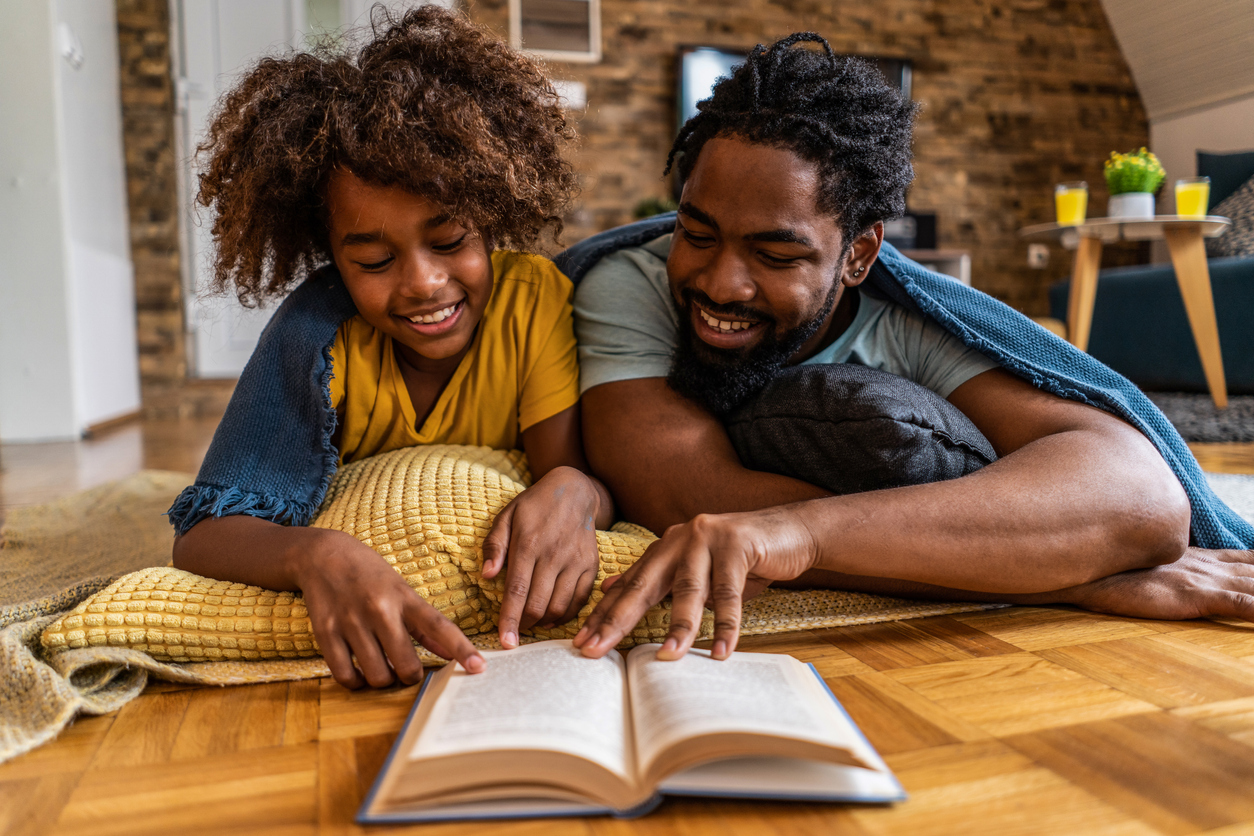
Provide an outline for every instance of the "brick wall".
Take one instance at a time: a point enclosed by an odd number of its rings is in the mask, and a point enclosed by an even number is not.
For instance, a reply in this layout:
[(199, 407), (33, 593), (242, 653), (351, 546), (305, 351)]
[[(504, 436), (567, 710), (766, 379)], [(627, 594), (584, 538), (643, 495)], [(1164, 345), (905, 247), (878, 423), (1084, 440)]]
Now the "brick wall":
[[(1027, 268), (1026, 245), (1015, 237), (1018, 227), (1051, 220), (1054, 182), (1086, 179), (1094, 193), (1090, 214), (1104, 214), (1101, 164), (1111, 150), (1136, 148), (1148, 142), (1147, 116), (1097, 0), (759, 0), (602, 0), (604, 61), (596, 65), (551, 63), (553, 76), (587, 83), (589, 107), (577, 122), (583, 142), (576, 158), (584, 187), (581, 207), (572, 215), (565, 241), (631, 220), (631, 209), (644, 198), (667, 195), (670, 186), (659, 177), (675, 130), (675, 53), (680, 44), (747, 48), (805, 28), (827, 36), (837, 52), (905, 58), (913, 62), (913, 97), (924, 105), (916, 132), (916, 179), (907, 203), (912, 210), (938, 212), (938, 245), (972, 252), (974, 285), (1033, 315), (1046, 312), (1045, 287), (1069, 274), (1069, 257), (1056, 249), (1046, 271)], [(471, 16), (507, 35), (506, 0), (470, 0)], [(1142, 255), (1141, 248), (1114, 248), (1106, 256), (1107, 263), (1125, 263)]]
[[(907, 58), (913, 62), (913, 96), (924, 105), (916, 133), (916, 181), (907, 201), (911, 209), (939, 213), (939, 246), (972, 252), (974, 285), (1033, 315), (1046, 312), (1045, 287), (1069, 274), (1069, 257), (1055, 249), (1047, 270), (1030, 270), (1016, 229), (1052, 218), (1052, 184), (1084, 178), (1093, 187), (1090, 214), (1104, 214), (1101, 165), (1110, 150), (1135, 148), (1148, 142), (1147, 119), (1127, 68), (1097, 0), (823, 0), (602, 0), (604, 60), (595, 65), (552, 63), (554, 77), (585, 82), (590, 107), (576, 119), (582, 140), (575, 159), (584, 186), (580, 202), (569, 219), (564, 244), (631, 219), (632, 208), (644, 199), (670, 194), (661, 172), (675, 127), (675, 52), (680, 44), (746, 48), (803, 28), (821, 32), (839, 52)], [(117, 0), (123, 108), (144, 401), (148, 412), (192, 414), (221, 409), (230, 384), (188, 382), (178, 244), (177, 198), (167, 0)], [(506, 35), (507, 0), (468, 0), (470, 15)], [(1143, 256), (1141, 247), (1106, 247), (1105, 264), (1125, 263)]]
[(233, 385), (225, 381), (189, 381), (180, 262), (173, 81), (170, 66), (168, 0), (116, 0), (120, 65), (120, 80), (132, 257), (135, 271), (138, 333), (142, 395), (145, 412), (150, 415), (218, 413), (224, 407)]

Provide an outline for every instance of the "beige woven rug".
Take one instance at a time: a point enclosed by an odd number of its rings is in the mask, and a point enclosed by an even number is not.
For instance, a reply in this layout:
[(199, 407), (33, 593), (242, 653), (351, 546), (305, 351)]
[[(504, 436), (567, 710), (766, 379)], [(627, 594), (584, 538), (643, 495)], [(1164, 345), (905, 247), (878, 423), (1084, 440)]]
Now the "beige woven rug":
[[(180, 490), (193, 480), (188, 474), (148, 471), (46, 505), (12, 509), (0, 537), (0, 720), (0, 763), (52, 739), (79, 713), (100, 714), (115, 710), (142, 692), (150, 674), (169, 680), (210, 685), (230, 685), (329, 676), (322, 658), (180, 663), (159, 662), (139, 650), (111, 647), (87, 647), (46, 655), (39, 642), (40, 633), (59, 617), (120, 575), (143, 568), (169, 565), (173, 533), (163, 514)], [(745, 606), (742, 634), (757, 635), (904, 619), (991, 608), (995, 605), (919, 602), (832, 591), (767, 591)], [(499, 649), (495, 633), (472, 637), (477, 647)], [(441, 662), (423, 654), (426, 663)]]

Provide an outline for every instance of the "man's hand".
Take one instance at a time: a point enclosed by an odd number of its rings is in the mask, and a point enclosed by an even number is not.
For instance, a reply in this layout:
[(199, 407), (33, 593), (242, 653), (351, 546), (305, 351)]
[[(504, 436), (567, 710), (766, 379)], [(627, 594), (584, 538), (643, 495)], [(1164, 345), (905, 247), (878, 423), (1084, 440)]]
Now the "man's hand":
[(1254, 622), (1254, 551), (1228, 550), (1209, 550), (1190, 548), (1175, 562), (1147, 569), (1124, 572), (1041, 597), (1095, 611), (1118, 615), (1163, 620), (1181, 620), (1212, 617), (1238, 618)]
[(482, 577), (490, 579), (506, 570), (506, 590), (500, 613), (499, 630), (502, 645), (509, 649), (518, 646), (518, 633), (536, 625), (553, 626), (575, 619), (592, 592), (599, 566), (595, 524), (600, 514), (600, 494), (589, 477), (572, 467), (554, 467), (531, 487), (514, 498), (497, 516), (483, 544), (484, 564)]
[(818, 550), (812, 533), (789, 505), (748, 513), (699, 516), (687, 523), (670, 527), (623, 576), (613, 583), (574, 640), (585, 656), (600, 657), (613, 648), (639, 621), (647, 609), (672, 593), (671, 627), (657, 658), (673, 660), (684, 655), (696, 638), (701, 624), (703, 607), (710, 601), (714, 611), (713, 657), (727, 659), (738, 642), (742, 601), (760, 592), (770, 581), (794, 578), (811, 568)]
[(318, 548), (305, 556), (298, 580), (321, 652), (336, 680), (346, 688), (358, 688), (367, 683), (374, 687), (385, 687), (397, 679), (408, 685), (422, 680), (423, 669), (410, 636), (439, 656), (461, 662), (468, 672), (477, 673), (484, 669), (486, 662), (458, 627), (410, 588), (402, 577), (373, 550), (344, 532), (308, 529), (319, 533)]

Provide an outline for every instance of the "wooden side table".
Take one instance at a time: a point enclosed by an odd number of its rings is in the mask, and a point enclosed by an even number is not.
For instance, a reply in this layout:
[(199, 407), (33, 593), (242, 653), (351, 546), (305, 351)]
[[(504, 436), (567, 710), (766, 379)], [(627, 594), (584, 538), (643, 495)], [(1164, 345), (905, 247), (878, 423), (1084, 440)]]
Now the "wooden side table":
[(1090, 334), (1101, 252), (1104, 243), (1122, 240), (1166, 240), (1210, 393), (1217, 408), (1226, 408), (1228, 400), (1210, 279), (1203, 239), (1220, 235), (1231, 222), (1223, 217), (1190, 218), (1172, 215), (1161, 215), (1148, 218), (1096, 218), (1075, 226), (1061, 226), (1056, 223), (1034, 225), (1020, 230), (1020, 237), (1057, 240), (1065, 247), (1076, 251), (1068, 298), (1068, 341), (1086, 352)]

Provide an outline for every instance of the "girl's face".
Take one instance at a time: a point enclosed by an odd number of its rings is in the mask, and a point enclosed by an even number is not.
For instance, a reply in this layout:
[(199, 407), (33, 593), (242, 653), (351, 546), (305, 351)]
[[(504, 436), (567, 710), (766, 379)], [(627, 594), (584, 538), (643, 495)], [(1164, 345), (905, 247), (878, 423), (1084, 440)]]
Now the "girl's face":
[(330, 242), (333, 258), (362, 317), (373, 327), (390, 336), (400, 346), (432, 361), (458, 357), (468, 346), (493, 290), (493, 271), (487, 246), (480, 234), (453, 219), (441, 206), (400, 188), (369, 184), (348, 171), (338, 170), (331, 175), (326, 191)]

